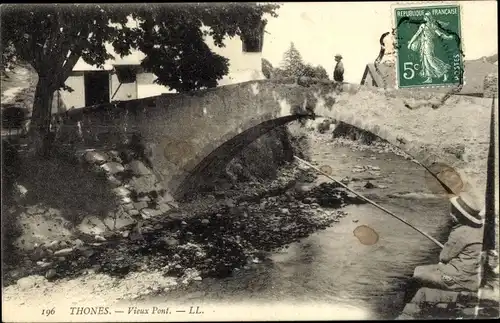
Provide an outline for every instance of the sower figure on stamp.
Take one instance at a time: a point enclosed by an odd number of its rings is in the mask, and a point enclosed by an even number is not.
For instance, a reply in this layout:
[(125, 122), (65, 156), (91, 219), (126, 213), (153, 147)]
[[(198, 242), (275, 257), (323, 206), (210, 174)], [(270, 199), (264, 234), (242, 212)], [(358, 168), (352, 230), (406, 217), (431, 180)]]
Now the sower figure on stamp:
[(452, 67), (438, 58), (435, 54), (434, 49), (436, 38), (439, 37), (443, 39), (453, 39), (453, 36), (444, 34), (439, 28), (447, 24), (446, 23), (435, 20), (428, 11), (424, 16), (424, 23), (420, 25), (417, 31), (408, 43), (408, 49), (419, 53), (420, 57), (420, 76), (425, 79), (422, 83), (432, 83), (434, 78), (443, 78), (443, 82), (448, 81), (448, 73)]
[(335, 61), (337, 62), (335, 67), (333, 76), (334, 80), (334, 81), (342, 83), (344, 80), (344, 69), (342, 61), (342, 57), (340, 54), (336, 54), (335, 57)]
[(424, 286), (459, 291), (477, 291), (480, 283), (480, 262), (482, 246), (483, 233), (482, 224), (483, 226), (482, 212), (480, 212), (476, 202), (472, 196), (463, 192), (460, 196), (456, 196), (450, 199), (450, 216), (454, 224), (448, 240), (444, 246), (439, 257), (440, 263), (436, 265), (432, 265), (420, 266), (415, 269), (414, 278)]

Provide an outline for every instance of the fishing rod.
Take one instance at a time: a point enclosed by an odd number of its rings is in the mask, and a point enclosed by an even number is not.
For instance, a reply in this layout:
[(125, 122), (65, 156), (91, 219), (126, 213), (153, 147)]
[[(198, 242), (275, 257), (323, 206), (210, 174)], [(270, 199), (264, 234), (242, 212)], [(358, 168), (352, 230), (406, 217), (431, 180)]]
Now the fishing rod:
[(417, 228), (403, 219), (399, 217), (392, 212), (379, 205), (373, 201), (365, 197), (351, 189), (347, 186), (341, 182), (332, 177), (318, 168), (314, 166), (308, 162), (294, 155), (294, 158), (323, 175), (337, 183), (350, 192), (354, 194), (365, 201), (397, 219), (415, 230), (423, 235), (431, 241), (443, 249), (444, 246), (438, 241), (431, 236)]

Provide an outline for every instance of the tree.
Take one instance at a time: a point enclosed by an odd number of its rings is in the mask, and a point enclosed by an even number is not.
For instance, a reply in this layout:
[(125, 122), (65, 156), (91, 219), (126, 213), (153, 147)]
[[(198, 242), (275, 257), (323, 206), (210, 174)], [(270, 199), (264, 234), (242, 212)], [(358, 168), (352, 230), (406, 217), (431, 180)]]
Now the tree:
[(328, 79), (328, 74), (324, 68), (325, 67), (319, 66), (314, 67), (310, 64), (305, 64), (300, 53), (295, 46), (293, 42), (291, 42), (290, 47), (283, 55), (283, 60), (280, 68), (274, 69), (274, 73), (275, 77), (299, 77), (303, 76), (313, 78)]
[(262, 58), (261, 61), (261, 69), (264, 76), (268, 79), (269, 79), (272, 77), (273, 73), (273, 67), (271, 63), (266, 59)]
[[(265, 23), (264, 14), (269, 14), (274, 18), (279, 5), (274, 4), (240, 3), (206, 4), (152, 4), (124, 5), (87, 4), (83, 5), (67, 4), (35, 5), (37, 6), (3, 5), (1, 14), (2, 68), (8, 66), (8, 61), (19, 59), (31, 64), (39, 75), (32, 115), (31, 131), (35, 144), (39, 151), (44, 152), (47, 145), (46, 139), (49, 133), (51, 104), (54, 92), (60, 88), (69, 89), (64, 83), (80, 57), (88, 64), (101, 66), (114, 56), (106, 51), (105, 43), (111, 43), (115, 52), (122, 56), (129, 55), (134, 48), (143, 52), (146, 56), (141, 65), (156, 75), (158, 83), (180, 91), (185, 91), (216, 86), (218, 81), (228, 72), (228, 60), (212, 52), (204, 41), (204, 36), (212, 36), (217, 47), (224, 47), (224, 38), (228, 36), (256, 37), (256, 31)], [(136, 27), (127, 26), (127, 17), (131, 17), (139, 22)], [(9, 53), (6, 49), (16, 50)]]
[[(55, 4), (30, 6), (12, 5), (2, 6), (1, 29), (2, 57), (8, 61), (2, 63), (2, 68), (7, 67), (12, 60), (21, 60), (30, 64), (36, 70), (38, 77), (32, 114), (32, 120), (30, 132), (36, 146), (40, 152), (44, 152), (50, 128), (50, 117), (53, 93), (60, 88), (67, 88), (64, 84), (78, 60), (81, 56), (88, 64), (102, 66), (106, 60), (113, 57), (105, 50), (105, 42), (113, 39), (116, 34), (115, 29), (109, 26), (109, 22), (112, 17), (118, 23), (126, 20), (126, 15), (118, 11), (112, 12), (109, 6), (93, 5), (75, 5)], [(3, 48), (13, 50), (15, 52), (8, 52)]]
[(327, 73), (326, 69), (322, 66), (317, 65), (319, 66), (314, 67), (310, 64), (306, 64), (303, 69), (302, 72), (302, 76), (321, 79), (329, 79), (328, 73)]
[(301, 54), (296, 48), (293, 42), (291, 42), (290, 47), (283, 55), (282, 67), (285, 72), (285, 75), (290, 76), (296, 76), (301, 74), (303, 70), (304, 65)]

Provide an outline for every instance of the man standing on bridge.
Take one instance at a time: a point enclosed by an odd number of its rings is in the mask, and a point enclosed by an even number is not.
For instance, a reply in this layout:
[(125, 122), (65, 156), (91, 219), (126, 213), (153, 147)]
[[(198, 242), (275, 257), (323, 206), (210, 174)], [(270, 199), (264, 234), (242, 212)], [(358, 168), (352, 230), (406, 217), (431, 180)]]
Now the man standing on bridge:
[(341, 83), (343, 83), (344, 79), (344, 69), (342, 61), (342, 57), (340, 54), (336, 54), (335, 57), (335, 61), (337, 62), (334, 70), (334, 74), (333, 77), (334, 81)]

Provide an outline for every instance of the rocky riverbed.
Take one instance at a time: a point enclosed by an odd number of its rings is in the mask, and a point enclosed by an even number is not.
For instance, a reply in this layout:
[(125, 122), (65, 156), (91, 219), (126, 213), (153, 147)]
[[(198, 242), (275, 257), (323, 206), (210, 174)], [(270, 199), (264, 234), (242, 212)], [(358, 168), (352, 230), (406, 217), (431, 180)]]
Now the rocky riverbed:
[(303, 238), (316, 231), (327, 227), (346, 214), (340, 210), (324, 211), (320, 206), (339, 208), (348, 204), (362, 202), (333, 184), (325, 184), (313, 188), (295, 184), (313, 181), (316, 175), (293, 164), (283, 168), (278, 180), (267, 183), (246, 183), (232, 189), (213, 193), (181, 206), (178, 210), (142, 223), (140, 227), (128, 226), (119, 231), (109, 232), (97, 236), (83, 235), (73, 241), (56, 241), (39, 246), (21, 262), (22, 266), (8, 272), (4, 277), (7, 285), (13, 284), (25, 275), (43, 275), (49, 282), (64, 278), (71, 278), (90, 273), (102, 273), (122, 278), (134, 272), (149, 271), (158, 272), (174, 277), (185, 283), (191, 280), (200, 280), (204, 277), (223, 277), (229, 275), (234, 268), (240, 268), (263, 261), (267, 252)]

